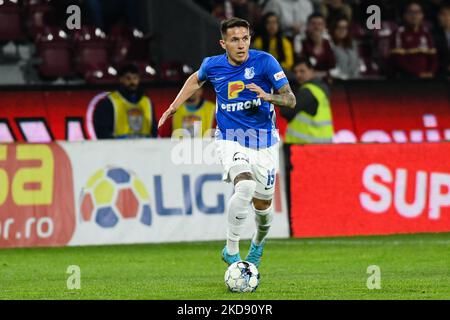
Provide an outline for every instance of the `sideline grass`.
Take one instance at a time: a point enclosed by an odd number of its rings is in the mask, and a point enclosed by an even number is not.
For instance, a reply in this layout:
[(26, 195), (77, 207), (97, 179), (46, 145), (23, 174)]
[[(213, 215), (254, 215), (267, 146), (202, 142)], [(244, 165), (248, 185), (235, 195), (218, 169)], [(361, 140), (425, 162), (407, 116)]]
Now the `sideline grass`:
[[(88, 247), (24, 249), (0, 249), (0, 299), (219, 299), (420, 299), (450, 299), (450, 234), (423, 234), (398, 236), (319, 239), (293, 239), (268, 241), (264, 258), (260, 268), (261, 282), (257, 292), (252, 294), (233, 294), (228, 292), (223, 282), (223, 277), (226, 267), (219, 257), (224, 242), (214, 242)], [(69, 265), (78, 265), (81, 269), (81, 290), (67, 290), (66, 281), (69, 276), (66, 272)], [(367, 279), (370, 275), (366, 273), (368, 265), (378, 265), (381, 270), (381, 290), (369, 290), (366, 286)], [(250, 242), (242, 241), (241, 247), (244, 257)]]

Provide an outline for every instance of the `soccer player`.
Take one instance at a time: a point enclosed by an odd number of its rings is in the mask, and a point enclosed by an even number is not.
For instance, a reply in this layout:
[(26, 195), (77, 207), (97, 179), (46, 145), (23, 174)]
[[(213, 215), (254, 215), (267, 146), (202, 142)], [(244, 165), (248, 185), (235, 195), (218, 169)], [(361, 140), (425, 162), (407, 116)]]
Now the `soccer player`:
[[(189, 97), (207, 81), (211, 82), (217, 94), (216, 111), (217, 126), (216, 135), (218, 157), (224, 168), (224, 181), (234, 183), (234, 193), (228, 204), (227, 242), (222, 252), (222, 258), (228, 265), (241, 260), (239, 250), (239, 240), (250, 208), (255, 212), (256, 228), (248, 255), (245, 260), (259, 266), (263, 252), (266, 237), (273, 219), (272, 199), (274, 192), (276, 172), (278, 168), (278, 149), (279, 135), (274, 123), (275, 116), (274, 105), (292, 108), (297, 104), (285, 74), (280, 65), (271, 54), (250, 49), (251, 38), (249, 22), (236, 18), (231, 18), (221, 23), (222, 38), (219, 43), (226, 52), (222, 55), (205, 58), (199, 70), (190, 76), (173, 102), (158, 122), (160, 128)], [(275, 89), (279, 94), (272, 94)]]

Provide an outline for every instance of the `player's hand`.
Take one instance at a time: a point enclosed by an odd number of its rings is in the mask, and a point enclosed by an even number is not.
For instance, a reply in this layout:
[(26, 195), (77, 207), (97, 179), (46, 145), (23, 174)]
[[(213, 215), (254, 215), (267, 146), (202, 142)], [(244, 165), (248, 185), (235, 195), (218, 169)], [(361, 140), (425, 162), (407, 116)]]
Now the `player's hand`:
[(258, 98), (260, 98), (266, 101), (268, 100), (269, 96), (262, 88), (257, 85), (253, 83), (252, 83), (248, 85), (247, 84), (246, 88), (251, 91), (256, 93)]
[(176, 113), (176, 109), (172, 107), (169, 107), (164, 113), (159, 121), (158, 125), (158, 129), (163, 126), (167, 119), (174, 115)]

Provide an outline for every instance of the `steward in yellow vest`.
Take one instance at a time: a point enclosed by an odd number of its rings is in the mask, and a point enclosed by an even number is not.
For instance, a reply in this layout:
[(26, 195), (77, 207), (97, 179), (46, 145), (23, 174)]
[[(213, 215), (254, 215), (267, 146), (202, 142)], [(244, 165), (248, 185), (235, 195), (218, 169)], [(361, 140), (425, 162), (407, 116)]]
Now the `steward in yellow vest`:
[(321, 144), (332, 143), (334, 132), (332, 116), (332, 111), (330, 106), (329, 97), (330, 92), (328, 87), (325, 82), (315, 77), (315, 72), (309, 60), (305, 59), (301, 59), (294, 65), (294, 72), (297, 80), (300, 84), (300, 88), (296, 94), (297, 104), (294, 110), (285, 108), (281, 109), (281, 115), (289, 121), (285, 138), (285, 143), (290, 144), (309, 144), (316, 143)]
[(93, 119), (95, 132), (98, 139), (124, 139), (157, 137), (157, 127), (154, 109), (150, 99), (144, 93), (140, 86), (140, 82), (139, 69), (133, 65), (125, 65), (119, 72), (120, 88), (116, 91), (109, 93), (95, 108)]
[(213, 102), (206, 100), (202, 97), (203, 90), (199, 89), (183, 104), (179, 108), (172, 118), (172, 138), (192, 138), (211, 137), (214, 133), (212, 129), (214, 123), (216, 106)]

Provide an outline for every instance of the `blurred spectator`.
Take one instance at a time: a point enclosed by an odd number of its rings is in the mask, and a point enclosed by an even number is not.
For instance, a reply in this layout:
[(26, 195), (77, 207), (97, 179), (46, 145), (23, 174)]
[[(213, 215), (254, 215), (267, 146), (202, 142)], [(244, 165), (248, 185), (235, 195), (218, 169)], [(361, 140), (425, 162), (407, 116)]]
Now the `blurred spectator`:
[(231, 0), (232, 7), (233, 11), (233, 16), (249, 21), (251, 23), (253, 22), (251, 9), (249, 0)]
[[(236, 17), (252, 22), (254, 21), (254, 6), (252, 6), (253, 2), (246, 0), (211, 0), (209, 5), (212, 15), (221, 21), (229, 18)], [(197, 1), (197, 2), (205, 8), (207, 8), (203, 1)]]
[(439, 26), (439, 15), (441, 7), (444, 6), (444, 0), (430, 0), (421, 3), (424, 5), (424, 8), (427, 15), (427, 20), (429, 20), (433, 28), (435, 28)]
[(294, 61), (294, 54), (292, 45), (288, 39), (282, 35), (282, 32), (280, 28), (279, 21), (278, 17), (273, 13), (269, 12), (264, 16), (261, 35), (256, 38), (253, 44), (254, 48), (268, 52), (274, 56), (280, 63), (284, 69), (289, 70), (292, 68)]
[(311, 15), (308, 19), (306, 34), (306, 38), (302, 40), (302, 37), (298, 36), (294, 39), (294, 49), (297, 56), (309, 59), (316, 71), (316, 75), (320, 77), (324, 77), (328, 75), (330, 70), (336, 67), (336, 59), (329, 40), (325, 38), (327, 37), (325, 21), (324, 17), (319, 12)]
[(305, 26), (308, 18), (313, 12), (313, 8), (312, 4), (310, 0), (269, 0), (264, 7), (264, 14), (268, 12), (273, 12), (280, 18), (282, 29), (286, 36), (293, 37), (298, 34), (304, 31)]
[(234, 17), (234, 13), (232, 5), (231, 0), (212, 0), (212, 7), (211, 12), (213, 16), (217, 19), (221, 21), (224, 20)]
[(138, 66), (132, 65), (126, 65), (119, 70), (119, 76), (120, 86), (117, 91), (111, 93), (96, 106), (94, 113), (94, 128), (98, 139), (117, 139), (157, 137), (157, 126), (154, 109), (150, 100), (145, 94), (140, 85), (140, 79)]
[(139, 13), (138, 0), (84, 0), (88, 15), (89, 23), (108, 32), (112, 26), (122, 20), (130, 27), (138, 29), (143, 29), (140, 24)]
[(393, 39), (391, 55), (391, 61), (394, 73), (402, 77), (429, 78), (433, 78), (437, 70), (437, 60), (436, 49), (431, 34), (424, 25), (424, 12), (419, 2), (412, 2), (407, 5), (404, 15), (405, 25), (399, 28), (394, 35)]
[(341, 17), (333, 22), (330, 29), (332, 33), (332, 48), (336, 58), (336, 68), (331, 71), (331, 75), (335, 78), (345, 79), (356, 78), (360, 75), (361, 59), (360, 59), (356, 42), (353, 39), (350, 30), (350, 20), (346, 17)]
[(325, 0), (320, 7), (320, 11), (326, 20), (328, 26), (332, 25), (332, 22), (339, 18), (343, 16), (347, 18), (350, 22), (352, 19), (352, 10), (351, 6), (347, 4), (342, 0)]
[(294, 68), (295, 77), (300, 86), (296, 91), (296, 95), (297, 103), (295, 109), (283, 108), (280, 109), (282, 116), (289, 121), (286, 133), (285, 142), (292, 144), (327, 143), (332, 143), (332, 139), (334, 134), (332, 115), (329, 98), (330, 90), (326, 83), (317, 78), (313, 67), (308, 59), (300, 59), (295, 63)]
[(439, 26), (434, 33), (436, 46), (438, 54), (439, 62), (439, 68), (438, 73), (439, 77), (446, 77), (450, 76), (450, 4), (445, 4), (447, 5), (442, 6), (439, 12)]
[(177, 110), (172, 119), (172, 138), (179, 138), (183, 137), (190, 138), (211, 137), (214, 132), (213, 131), (216, 107), (214, 103), (203, 98), (203, 89), (199, 89)]

